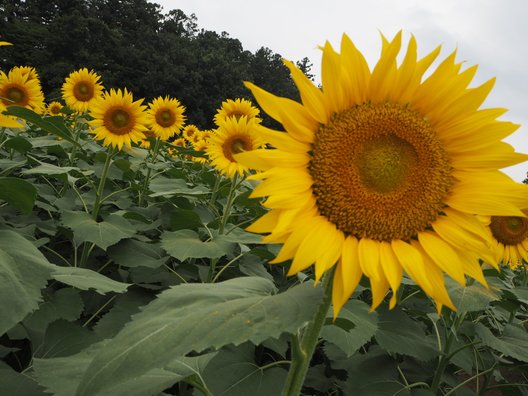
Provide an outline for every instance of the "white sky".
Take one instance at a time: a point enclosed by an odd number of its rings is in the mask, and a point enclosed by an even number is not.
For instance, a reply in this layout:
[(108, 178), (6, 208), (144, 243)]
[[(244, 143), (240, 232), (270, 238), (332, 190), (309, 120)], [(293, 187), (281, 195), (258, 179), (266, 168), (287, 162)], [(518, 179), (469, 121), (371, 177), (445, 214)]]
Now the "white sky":
[[(220, 32), (225, 31), (233, 38), (240, 40), (244, 48), (252, 52), (264, 46), (290, 60), (297, 61), (307, 56), (314, 65), (312, 72), (319, 76), (321, 53), (317, 47), (327, 40), (338, 50), (342, 34), (347, 33), (372, 66), (378, 60), (380, 48), (380, 32), (389, 38), (402, 29), (406, 40), (412, 32), (417, 39), (419, 54), (425, 55), (438, 45), (443, 44), (442, 59), (454, 49), (458, 49), (458, 60), (467, 62), (468, 66), (478, 64), (479, 68), (474, 84), (481, 83), (492, 77), (498, 77), (495, 86), (483, 107), (500, 107), (510, 109), (502, 118), (522, 125), (520, 129), (507, 139), (519, 152), (528, 153), (528, 44), (528, 0), (297, 0), (222, 0), (148, 0), (162, 5), (164, 14), (173, 9), (180, 9), (188, 15), (196, 14), (199, 28)], [(517, 181), (523, 181), (528, 170), (528, 162), (504, 170)]]

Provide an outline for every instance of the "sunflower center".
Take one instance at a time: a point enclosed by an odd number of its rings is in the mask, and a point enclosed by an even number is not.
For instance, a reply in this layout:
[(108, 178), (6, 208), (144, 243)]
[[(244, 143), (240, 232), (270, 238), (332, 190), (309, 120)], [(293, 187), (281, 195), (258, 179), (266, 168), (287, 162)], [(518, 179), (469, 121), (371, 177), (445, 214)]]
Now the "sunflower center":
[(134, 120), (130, 113), (124, 109), (120, 108), (113, 108), (106, 112), (104, 119), (104, 124), (107, 129), (112, 133), (118, 135), (123, 135), (129, 133), (133, 128)]
[(246, 151), (252, 150), (252, 143), (249, 137), (243, 136), (232, 136), (223, 143), (222, 148), (224, 156), (232, 162), (238, 162), (234, 159), (233, 155)]
[(509, 216), (493, 216), (491, 219), (490, 228), (492, 233), (496, 240), (506, 245), (516, 245), (528, 238), (528, 218)]
[(88, 101), (92, 99), (94, 95), (94, 90), (92, 86), (91, 85), (84, 82), (78, 82), (74, 87), (73, 92), (76, 99), (80, 101)]
[(165, 110), (159, 111), (157, 112), (155, 117), (156, 121), (160, 126), (165, 127), (169, 127), (173, 125), (175, 121), (175, 118), (173, 113), (168, 109), (163, 109)]
[(6, 99), (9, 99), (4, 103), (7, 105), (19, 105), (23, 106), (27, 105), (28, 101), (28, 98), (24, 90), (20, 89), (22, 88), (11, 86), (13, 87), (9, 87), (6, 91)]
[(322, 125), (316, 133), (309, 170), (314, 182), (313, 191), (319, 212), (346, 234), (382, 241), (390, 241), (396, 239), (408, 240), (427, 228), (441, 213), (444, 207), (444, 200), (452, 185), (451, 168), (447, 154), (430, 123), (419, 113), (404, 105), (392, 103), (375, 104), (365, 103), (336, 114), (328, 124)]

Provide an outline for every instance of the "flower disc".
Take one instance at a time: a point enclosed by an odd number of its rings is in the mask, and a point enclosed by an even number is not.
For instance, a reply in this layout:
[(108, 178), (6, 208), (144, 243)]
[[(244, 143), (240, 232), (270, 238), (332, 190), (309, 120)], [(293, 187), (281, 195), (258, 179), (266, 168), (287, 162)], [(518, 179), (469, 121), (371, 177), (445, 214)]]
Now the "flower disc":
[(62, 88), (62, 94), (67, 106), (74, 110), (82, 113), (88, 111), (89, 107), (102, 95), (103, 87), (100, 81), (100, 76), (93, 71), (85, 68), (82, 68), (73, 72), (66, 78)]
[(160, 97), (153, 100), (153, 102), (149, 105), (149, 109), (147, 112), (149, 124), (155, 135), (164, 141), (166, 141), (180, 131), (184, 124), (185, 120), (184, 113), (185, 109), (178, 100), (167, 97), (164, 98)]

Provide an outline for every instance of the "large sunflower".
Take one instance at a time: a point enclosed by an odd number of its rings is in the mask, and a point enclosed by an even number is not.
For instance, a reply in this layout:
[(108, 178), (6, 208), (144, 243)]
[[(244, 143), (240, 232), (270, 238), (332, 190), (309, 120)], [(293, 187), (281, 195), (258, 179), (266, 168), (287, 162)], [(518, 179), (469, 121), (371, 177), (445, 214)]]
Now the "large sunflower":
[(103, 87), (100, 81), (100, 76), (92, 70), (89, 71), (87, 68), (82, 68), (71, 73), (65, 80), (62, 86), (62, 94), (66, 104), (68, 107), (81, 113), (88, 111), (89, 107), (103, 94)]
[(159, 97), (150, 102), (147, 117), (150, 127), (156, 136), (160, 138), (161, 140), (166, 141), (180, 131), (184, 124), (186, 118), (184, 114), (185, 108), (177, 99), (166, 97)]
[(254, 118), (258, 122), (260, 122), (260, 118), (258, 117), (260, 110), (253, 106), (253, 105), (250, 101), (245, 99), (238, 98), (234, 100), (228, 99), (222, 103), (220, 109), (218, 109), (214, 119), (215, 124), (219, 126), (221, 121), (231, 117), (239, 118), (245, 116), (249, 119)]
[(526, 161), (527, 155), (514, 153), (512, 147), (501, 140), (517, 129), (517, 125), (495, 119), (504, 113), (504, 109), (478, 110), (494, 84), (494, 79), (474, 88), (468, 87), (476, 71), (476, 65), (463, 71), (453, 52), (425, 79), (424, 75), (440, 52), (440, 47), (418, 61), (416, 40), (412, 37), (401, 63), (396, 60), (401, 48), (401, 32), (390, 42), (383, 37), (381, 57), (371, 72), (362, 55), (346, 35), (342, 38), (341, 53), (337, 53), (328, 42), (322, 49), (322, 89), (317, 88), (292, 62), (285, 61), (299, 90), (302, 103), (275, 96), (250, 83), (246, 84), (264, 110), (284, 126), (286, 133), (267, 130), (262, 132), (263, 138), (274, 146), (276, 150), (259, 150), (234, 156), (245, 165), (263, 171), (253, 177), (264, 181), (254, 189), (253, 197), (268, 197), (264, 204), (271, 210), (248, 229), (254, 232), (269, 233), (263, 240), (283, 245), (274, 263), (293, 259), (288, 274), (294, 274), (315, 264), (315, 280), (337, 263), (333, 284), (334, 315), (338, 314), (364, 274), (370, 281), (374, 308), (380, 304), (390, 287), (393, 292), (389, 306), (396, 304), (396, 293), (405, 271), (436, 303), (438, 308), (444, 305), (454, 308), (444, 284), (444, 272), (463, 285), (467, 274), (486, 284), (478, 259), (482, 257), (494, 264), (489, 235), (475, 215), (506, 216), (523, 216), (519, 209), (528, 197), (528, 186), (516, 183), (497, 169)]
[(16, 105), (28, 108), (40, 114), (45, 109), (44, 96), (38, 78), (29, 78), (29, 74), (23, 72), (21, 68), (16, 67), (11, 69), (7, 75), (0, 71), (0, 98), (5, 106)]
[[(516, 268), (524, 262), (528, 262), (528, 218), (516, 216), (492, 216), (489, 220), (488, 227), (492, 235), (493, 242), (497, 256), (497, 261), (507, 265), (512, 268)], [(528, 214), (528, 210), (523, 210), (524, 214)]]
[(97, 99), (90, 107), (90, 114), (94, 119), (89, 122), (98, 141), (104, 139), (103, 146), (114, 146), (120, 149), (124, 146), (131, 147), (131, 142), (138, 143), (146, 138), (145, 131), (147, 131), (146, 106), (142, 106), (143, 98), (134, 102), (132, 94), (125, 87), (124, 91), (111, 89), (110, 92), (105, 92), (103, 96)]
[(242, 175), (250, 169), (248, 167), (238, 162), (234, 157), (235, 154), (260, 148), (264, 144), (256, 130), (258, 126), (256, 119), (243, 116), (239, 118), (231, 117), (223, 120), (219, 120), (219, 126), (215, 134), (211, 136), (208, 142), (206, 151), (210, 159), (212, 165), (228, 177), (232, 177), (236, 174)]

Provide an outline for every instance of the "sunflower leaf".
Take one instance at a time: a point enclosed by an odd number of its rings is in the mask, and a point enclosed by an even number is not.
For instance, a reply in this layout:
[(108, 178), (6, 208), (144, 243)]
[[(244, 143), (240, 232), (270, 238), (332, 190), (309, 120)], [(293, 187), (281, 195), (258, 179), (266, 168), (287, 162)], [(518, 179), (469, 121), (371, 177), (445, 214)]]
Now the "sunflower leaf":
[(216, 349), (229, 344), (238, 345), (247, 341), (257, 344), (271, 337), (278, 338), (282, 333), (295, 332), (313, 317), (314, 307), (321, 301), (321, 288), (308, 283), (296, 286), (283, 293), (275, 294), (273, 283), (263, 278), (246, 277), (238, 278), (215, 284), (184, 284), (173, 287), (161, 293), (156, 300), (145, 307), (101, 350), (96, 354), (86, 370), (76, 395), (108, 394), (108, 388), (118, 389), (120, 383), (126, 383), (135, 377), (139, 377), (154, 369), (162, 369), (176, 356), (184, 355), (192, 351), (200, 352), (211, 348)]
[(54, 279), (66, 284), (82, 290), (86, 290), (93, 289), (100, 294), (105, 294), (109, 292), (124, 293), (130, 285), (130, 284), (118, 282), (90, 269), (75, 267), (65, 267), (55, 266), (51, 275)]
[(34, 185), (22, 179), (15, 177), (0, 177), (0, 200), (4, 200), (4, 201), (25, 213), (30, 213), (34, 205), (37, 195), (37, 190)]
[(524, 328), (510, 324), (506, 325), (501, 335), (497, 337), (486, 327), (480, 323), (475, 324), (475, 330), (483, 343), (485, 345), (503, 354), (524, 362), (528, 362), (528, 334)]
[(30, 313), (38, 308), (38, 303), (42, 301), (41, 290), (47, 284), (52, 266), (36, 247), (17, 233), (9, 230), (0, 230), (0, 319), (0, 334), (3, 334)]
[(182, 261), (188, 258), (218, 258), (230, 253), (235, 243), (226, 241), (220, 238), (214, 239), (210, 241), (201, 241), (198, 234), (191, 230), (186, 229), (173, 232), (166, 232), (162, 235), (161, 242), (161, 246), (172, 256)]

